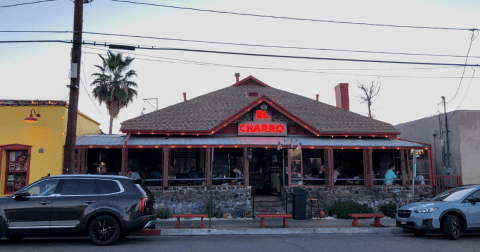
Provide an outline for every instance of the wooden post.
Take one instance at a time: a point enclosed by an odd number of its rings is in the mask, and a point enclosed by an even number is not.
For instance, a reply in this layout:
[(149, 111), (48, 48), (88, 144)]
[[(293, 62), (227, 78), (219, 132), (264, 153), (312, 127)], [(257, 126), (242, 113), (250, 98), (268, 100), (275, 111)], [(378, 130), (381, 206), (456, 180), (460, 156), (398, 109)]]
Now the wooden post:
[(163, 187), (168, 187), (169, 183), (169, 161), (170, 157), (169, 153), (169, 149), (168, 147), (164, 147), (163, 150)]
[(128, 150), (125, 144), (125, 147), (122, 148), (122, 155), (121, 170), (121, 174), (122, 176), (126, 176), (127, 175), (128, 157)]
[(249, 168), (248, 151), (248, 147), (244, 147), (243, 153), (244, 161), (244, 184), (245, 186), (249, 186)]
[(429, 170), (429, 176), (430, 186), (435, 186), (436, 182), (435, 178), (434, 177), (434, 169), (433, 165), (432, 152), (431, 148), (428, 148), (427, 151), (428, 158)]
[(205, 166), (205, 170), (206, 186), (209, 186), (211, 182), (210, 178), (211, 176), (211, 148), (207, 148), (206, 151)]
[(368, 156), (366, 157), (369, 157), (368, 164), (369, 164), (368, 168), (371, 176), (370, 177), (370, 181), (369, 186), (373, 186), (374, 182), (374, 179), (373, 181), (375, 174), (374, 176), (373, 169), (373, 150), (371, 149), (368, 150)]
[(401, 165), (402, 181), (402, 185), (406, 185), (406, 179), (407, 173), (406, 173), (405, 156), (405, 151), (403, 150), (400, 151)]
[(292, 186), (291, 179), (291, 157), (290, 153), (291, 149), (288, 149), (287, 152), (287, 157), (288, 155), (287, 161), (288, 159), (287, 163), (288, 162), (287, 166), (288, 176), (288, 186)]

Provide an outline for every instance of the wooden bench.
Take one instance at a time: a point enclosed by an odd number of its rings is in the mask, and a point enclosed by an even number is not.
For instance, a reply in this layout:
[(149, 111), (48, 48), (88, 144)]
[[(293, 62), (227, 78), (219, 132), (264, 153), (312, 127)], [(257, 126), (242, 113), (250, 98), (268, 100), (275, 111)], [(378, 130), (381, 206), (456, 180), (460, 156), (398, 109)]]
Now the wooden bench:
[(359, 226), (358, 221), (359, 218), (375, 218), (374, 225), (376, 227), (381, 227), (380, 219), (384, 217), (385, 217), (385, 215), (381, 213), (350, 213), (347, 215), (353, 219), (352, 224), (352, 226), (357, 227)]
[(180, 218), (201, 218), (201, 228), (204, 228), (204, 225), (203, 218), (208, 218), (208, 215), (206, 214), (175, 214), (174, 213), (173, 218), (177, 218), (176, 229), (180, 228)]
[(284, 219), (283, 224), (284, 228), (288, 228), (288, 224), (287, 220), (288, 218), (292, 218), (292, 215), (290, 214), (257, 214), (257, 217), (260, 218), (261, 218), (261, 220), (260, 224), (261, 228), (265, 228), (265, 218), (282, 218)]

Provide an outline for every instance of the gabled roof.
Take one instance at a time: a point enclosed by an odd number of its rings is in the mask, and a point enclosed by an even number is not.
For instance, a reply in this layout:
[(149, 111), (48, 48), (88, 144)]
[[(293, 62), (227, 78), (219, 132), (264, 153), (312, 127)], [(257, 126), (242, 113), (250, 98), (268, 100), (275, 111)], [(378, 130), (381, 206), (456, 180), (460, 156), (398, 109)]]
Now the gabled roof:
[[(246, 111), (254, 105), (256, 101), (263, 99), (273, 103), (281, 113), (290, 118), (296, 117), (300, 125), (309, 127), (312, 133), (321, 135), (350, 134), (398, 134), (397, 130), (390, 124), (348, 111), (302, 96), (270, 87), (251, 76), (249, 76), (236, 84), (159, 110), (122, 122), (121, 131), (126, 132), (131, 131), (165, 133), (192, 133), (207, 134), (218, 131), (221, 127), (230, 122), (236, 115), (241, 115), (242, 111)], [(252, 97), (247, 94), (254, 92), (258, 93), (258, 97)]]

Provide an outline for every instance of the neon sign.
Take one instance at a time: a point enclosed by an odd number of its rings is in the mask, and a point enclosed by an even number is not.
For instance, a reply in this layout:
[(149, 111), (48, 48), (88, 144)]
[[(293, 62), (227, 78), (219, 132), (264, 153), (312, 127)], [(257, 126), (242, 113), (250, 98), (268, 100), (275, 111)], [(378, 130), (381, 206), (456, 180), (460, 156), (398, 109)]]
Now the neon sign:
[(238, 122), (238, 135), (252, 135), (259, 136), (257, 135), (268, 136), (286, 136), (287, 134), (286, 127), (286, 123), (282, 122), (272, 122), (270, 118), (271, 118), (268, 112), (264, 110), (257, 110), (254, 114), (254, 121), (246, 122)]

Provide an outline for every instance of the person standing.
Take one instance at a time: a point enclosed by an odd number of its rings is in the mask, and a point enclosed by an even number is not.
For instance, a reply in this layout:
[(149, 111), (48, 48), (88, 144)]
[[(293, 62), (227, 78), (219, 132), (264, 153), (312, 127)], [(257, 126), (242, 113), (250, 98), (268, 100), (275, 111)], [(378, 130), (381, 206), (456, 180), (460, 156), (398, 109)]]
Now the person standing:
[(97, 169), (97, 173), (100, 174), (104, 174), (102, 175), (106, 174), (107, 170), (106, 168), (106, 164), (103, 162), (101, 162), (99, 167)]
[(385, 184), (388, 185), (393, 185), (393, 179), (396, 179), (399, 172), (400, 171), (395, 171), (396, 169), (394, 165), (390, 163), (389, 168), (385, 174)]

